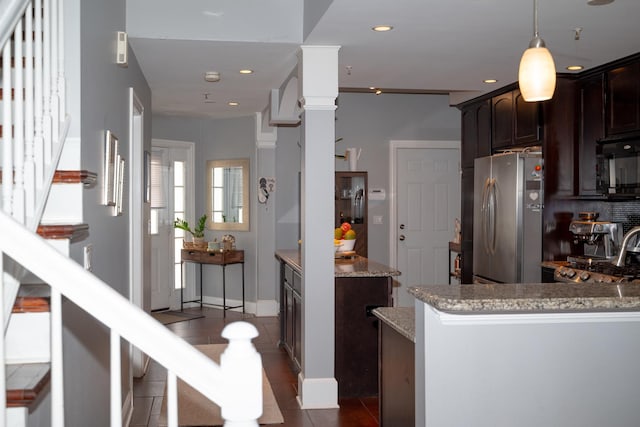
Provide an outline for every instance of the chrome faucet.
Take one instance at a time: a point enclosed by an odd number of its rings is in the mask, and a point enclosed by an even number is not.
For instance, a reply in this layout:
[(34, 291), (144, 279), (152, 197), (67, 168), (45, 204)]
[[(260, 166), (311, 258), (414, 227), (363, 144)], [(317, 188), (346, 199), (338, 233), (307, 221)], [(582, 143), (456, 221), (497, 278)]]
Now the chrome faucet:
[(627, 246), (630, 239), (635, 235), (640, 233), (640, 226), (636, 226), (627, 232), (624, 236), (622, 242), (620, 246), (619, 254), (611, 262), (615, 265), (622, 268), (625, 264), (626, 255), (627, 251)]

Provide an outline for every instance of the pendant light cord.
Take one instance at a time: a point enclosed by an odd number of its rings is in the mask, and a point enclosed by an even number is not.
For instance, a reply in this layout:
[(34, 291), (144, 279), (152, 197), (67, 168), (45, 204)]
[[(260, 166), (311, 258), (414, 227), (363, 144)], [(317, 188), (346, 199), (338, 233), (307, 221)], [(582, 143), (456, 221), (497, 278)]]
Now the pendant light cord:
[(534, 0), (534, 6), (533, 23), (534, 31), (533, 36), (534, 38), (539, 37), (538, 26), (538, 4), (537, 0)]
[(545, 47), (545, 42), (539, 37), (538, 24), (538, 0), (534, 0), (534, 5), (533, 22), (534, 32), (533, 37), (529, 45), (529, 48), (534, 48)]

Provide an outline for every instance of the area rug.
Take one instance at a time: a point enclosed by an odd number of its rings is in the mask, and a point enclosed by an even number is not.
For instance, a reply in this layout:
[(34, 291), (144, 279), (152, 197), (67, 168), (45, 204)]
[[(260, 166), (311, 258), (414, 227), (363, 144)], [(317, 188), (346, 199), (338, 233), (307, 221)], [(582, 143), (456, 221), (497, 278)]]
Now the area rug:
[(177, 311), (164, 311), (162, 312), (152, 312), (151, 315), (153, 317), (161, 323), (165, 325), (178, 322), (196, 319), (205, 317), (201, 314), (190, 313)]
[[(221, 417), (219, 406), (215, 404), (178, 378), (178, 426), (222, 426), (224, 422)], [(259, 424), (283, 424), (284, 420), (263, 368), (262, 373), (263, 397), (263, 413), (259, 420)], [(195, 345), (195, 347), (219, 364), (220, 356), (227, 345), (223, 344)], [(166, 399), (163, 399), (159, 421), (159, 426), (167, 426), (167, 406)], [(166, 397), (166, 385), (164, 395)]]

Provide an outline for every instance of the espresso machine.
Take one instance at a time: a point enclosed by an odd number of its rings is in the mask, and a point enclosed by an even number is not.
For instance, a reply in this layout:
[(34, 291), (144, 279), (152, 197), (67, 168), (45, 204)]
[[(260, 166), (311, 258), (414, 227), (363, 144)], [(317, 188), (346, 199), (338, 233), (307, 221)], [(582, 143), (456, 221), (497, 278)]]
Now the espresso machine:
[(582, 244), (584, 257), (583, 261), (590, 263), (594, 261), (606, 260), (610, 260), (616, 257), (620, 250), (620, 245), (623, 239), (623, 233), (622, 224), (608, 221), (597, 221), (599, 214), (595, 212), (579, 212), (579, 219), (570, 221), (569, 229), (573, 236), (576, 244)]

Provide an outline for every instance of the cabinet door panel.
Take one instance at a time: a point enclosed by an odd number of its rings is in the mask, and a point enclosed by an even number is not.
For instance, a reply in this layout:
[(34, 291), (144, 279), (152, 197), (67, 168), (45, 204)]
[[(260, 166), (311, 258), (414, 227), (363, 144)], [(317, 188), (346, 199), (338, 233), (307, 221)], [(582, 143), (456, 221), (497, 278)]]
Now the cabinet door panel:
[(612, 70), (607, 73), (608, 83), (607, 116), (607, 135), (613, 135), (623, 133), (640, 129), (640, 62)]
[(598, 194), (596, 183), (596, 170), (597, 164), (596, 153), (597, 141), (604, 137), (604, 109), (603, 76), (600, 75), (582, 83), (581, 94), (581, 111), (582, 117), (579, 144), (579, 195), (594, 195)]
[(513, 102), (512, 93), (509, 92), (504, 94), (497, 96), (492, 99), (492, 111), (493, 133), (492, 150), (510, 147), (513, 143)]
[(285, 323), (285, 342), (284, 344), (286, 349), (291, 356), (293, 356), (294, 329), (293, 304), (293, 292), (290, 286), (285, 285), (284, 291), (285, 305)]
[[(476, 157), (490, 156), (491, 152), (492, 124), (491, 117), (491, 104), (489, 100), (486, 100), (479, 105), (477, 109), (477, 150)], [(473, 160), (469, 166), (469, 167), (473, 167)]]
[(521, 145), (531, 144), (539, 142), (540, 128), (539, 102), (526, 102), (518, 89), (514, 93), (514, 106), (515, 110), (514, 131), (514, 144)]
[(301, 359), (302, 341), (301, 335), (302, 335), (301, 325), (302, 311), (302, 306), (301, 297), (294, 293), (293, 294), (293, 355), (294, 361), (300, 369), (302, 363)]

